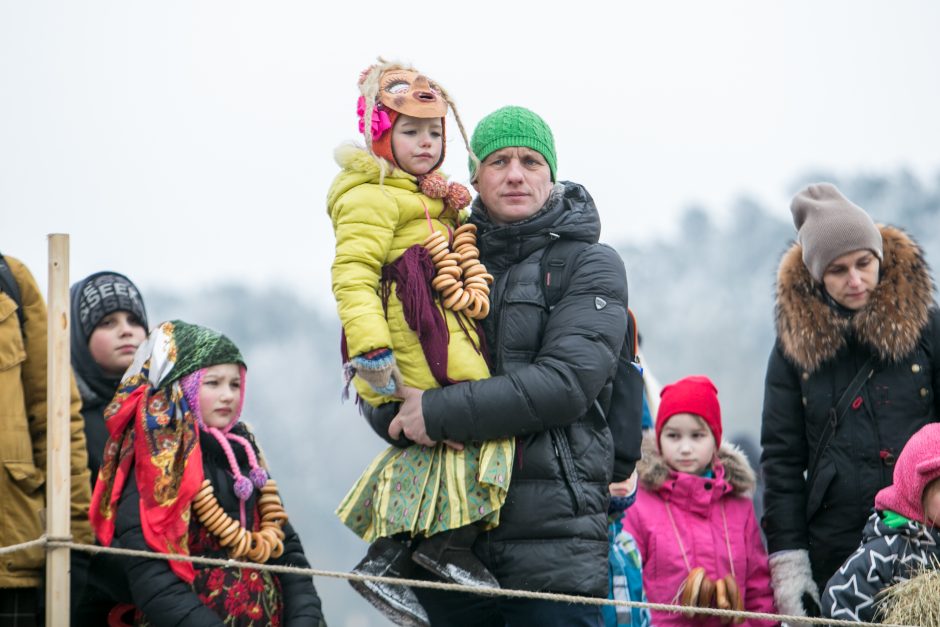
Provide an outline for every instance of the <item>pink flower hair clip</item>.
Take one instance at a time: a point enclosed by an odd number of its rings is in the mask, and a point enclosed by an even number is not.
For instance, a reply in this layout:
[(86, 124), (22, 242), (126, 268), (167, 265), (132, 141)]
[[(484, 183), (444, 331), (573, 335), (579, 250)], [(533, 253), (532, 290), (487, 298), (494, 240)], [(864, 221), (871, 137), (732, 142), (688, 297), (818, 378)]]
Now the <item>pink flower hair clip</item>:
[[(389, 116), (380, 103), (376, 103), (372, 111), (371, 128), (372, 140), (376, 142), (392, 125)], [(359, 119), (359, 131), (364, 134), (365, 130), (365, 122), (364, 118), (366, 109), (365, 98), (360, 96), (357, 103), (357, 112)]]

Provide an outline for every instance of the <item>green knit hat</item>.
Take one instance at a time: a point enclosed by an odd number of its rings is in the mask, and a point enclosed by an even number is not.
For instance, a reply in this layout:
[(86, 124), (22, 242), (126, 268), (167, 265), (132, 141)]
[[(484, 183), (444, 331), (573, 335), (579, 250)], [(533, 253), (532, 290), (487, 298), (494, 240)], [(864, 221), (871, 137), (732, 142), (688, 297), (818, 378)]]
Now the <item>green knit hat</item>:
[[(550, 169), (552, 182), (556, 181), (556, 160), (554, 139), (550, 128), (541, 117), (526, 108), (515, 106), (506, 106), (486, 116), (477, 124), (471, 139), (471, 148), (481, 162), (493, 152), (506, 147), (527, 147), (540, 153), (545, 159)], [(472, 179), (476, 178), (476, 167), (471, 156), (469, 165)]]

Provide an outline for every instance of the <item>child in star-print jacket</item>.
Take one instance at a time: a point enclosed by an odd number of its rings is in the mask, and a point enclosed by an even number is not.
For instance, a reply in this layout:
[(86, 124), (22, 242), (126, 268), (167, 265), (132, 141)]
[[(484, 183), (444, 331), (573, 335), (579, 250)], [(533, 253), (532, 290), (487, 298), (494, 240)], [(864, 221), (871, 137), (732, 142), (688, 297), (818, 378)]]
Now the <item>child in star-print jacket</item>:
[(940, 520), (940, 423), (932, 423), (925, 426), (910, 439), (898, 457), (894, 472), (894, 483), (876, 495), (874, 512), (864, 528), (862, 543), (828, 582), (822, 600), (822, 611), (825, 617), (873, 623), (879, 613), (880, 592), (890, 586), (910, 578), (925, 568), (935, 567), (940, 556), (940, 529), (936, 528)]

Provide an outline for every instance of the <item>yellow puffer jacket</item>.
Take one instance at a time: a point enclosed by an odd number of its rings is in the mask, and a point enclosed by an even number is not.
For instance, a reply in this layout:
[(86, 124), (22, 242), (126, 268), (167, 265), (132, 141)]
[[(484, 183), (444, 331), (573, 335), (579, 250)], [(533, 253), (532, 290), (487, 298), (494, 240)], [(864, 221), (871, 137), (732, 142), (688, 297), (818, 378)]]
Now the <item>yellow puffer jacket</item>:
[[(47, 316), (46, 307), (37, 285), (27, 268), (16, 259), (5, 257), (19, 287), (25, 320), (22, 332), (15, 301), (5, 293), (0, 293), (0, 466), (0, 546), (8, 546), (36, 539), (43, 533), (47, 440)], [(71, 440), (71, 507), (73, 540), (90, 544), (92, 535), (88, 520), (90, 501), (90, 482), (79, 395), (73, 379), (71, 386), (70, 428)], [(43, 578), (44, 551), (41, 547), (0, 556), (0, 588), (38, 587)]]
[[(386, 317), (379, 292), (382, 267), (397, 260), (406, 249), (423, 241), (430, 233), (429, 216), (434, 229), (445, 232), (456, 227), (457, 215), (450, 211), (445, 213), (443, 200), (430, 198), (420, 193), (415, 177), (397, 169), (389, 173), (380, 184), (379, 165), (364, 149), (343, 145), (336, 152), (336, 160), (343, 169), (334, 180), (329, 191), (327, 206), (336, 237), (336, 253), (332, 269), (332, 286), (342, 324), (346, 334), (349, 356), (355, 356), (379, 348), (391, 348), (406, 384), (421, 389), (439, 387), (428, 366), (416, 334), (406, 324), (401, 303), (392, 288)], [(473, 344), (461, 328), (453, 312), (443, 309), (450, 334), (448, 350), (448, 376), (455, 381), (483, 379), (489, 376), (488, 366), (473, 345), (479, 340), (470, 328)], [(364, 382), (357, 378), (353, 380), (359, 395), (371, 405), (377, 406), (392, 399), (377, 394)]]

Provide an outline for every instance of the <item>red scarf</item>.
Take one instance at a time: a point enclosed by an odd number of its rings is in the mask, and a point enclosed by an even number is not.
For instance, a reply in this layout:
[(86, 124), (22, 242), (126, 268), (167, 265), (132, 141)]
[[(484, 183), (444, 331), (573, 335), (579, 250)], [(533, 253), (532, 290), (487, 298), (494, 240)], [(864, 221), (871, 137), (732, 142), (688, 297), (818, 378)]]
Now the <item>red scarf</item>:
[[(132, 378), (121, 386), (112, 402), (105, 411), (106, 424), (110, 433), (91, 503), (90, 521), (102, 546), (109, 546), (113, 540), (118, 503), (132, 468), (140, 495), (139, 502), (141, 527), (147, 545), (156, 552), (164, 554), (189, 555), (188, 534), (192, 501), (204, 478), (202, 459), (196, 424), (185, 402), (178, 381), (158, 390), (149, 385), (144, 374)], [(190, 562), (170, 561), (170, 568), (184, 581), (192, 583), (196, 572)]]

